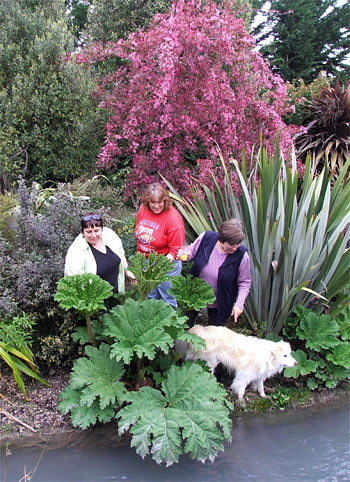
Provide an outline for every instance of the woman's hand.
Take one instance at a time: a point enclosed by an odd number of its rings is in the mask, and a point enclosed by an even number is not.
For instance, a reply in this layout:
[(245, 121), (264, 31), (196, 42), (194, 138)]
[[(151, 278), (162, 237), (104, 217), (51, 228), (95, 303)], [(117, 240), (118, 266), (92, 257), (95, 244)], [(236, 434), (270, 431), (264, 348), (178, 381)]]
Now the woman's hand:
[(173, 262), (175, 259), (173, 255), (169, 253), (165, 256), (169, 259), (169, 260)]
[(134, 274), (130, 271), (129, 270), (125, 270), (125, 274), (128, 278), (130, 280), (131, 284), (135, 284), (136, 282), (136, 278)]
[(238, 319), (238, 318), (242, 313), (243, 311), (239, 306), (235, 305), (234, 306), (232, 310), (231, 316), (235, 317), (234, 318), (234, 322), (237, 323)]
[(184, 246), (178, 250), (177, 254), (176, 259), (180, 259), (182, 261), (187, 261), (190, 254), (191, 249), (190, 246)]

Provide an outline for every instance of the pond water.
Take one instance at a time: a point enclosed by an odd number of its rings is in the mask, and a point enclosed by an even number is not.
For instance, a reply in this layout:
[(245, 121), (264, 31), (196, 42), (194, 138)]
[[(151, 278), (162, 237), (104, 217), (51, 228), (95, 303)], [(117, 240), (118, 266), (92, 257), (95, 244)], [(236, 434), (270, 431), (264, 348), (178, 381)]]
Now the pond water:
[[(187, 457), (180, 458), (180, 462), (168, 468), (158, 465), (149, 457), (143, 461), (130, 446), (108, 446), (108, 441), (103, 440), (103, 449), (99, 443), (100, 438), (76, 447), (51, 450), (33, 449), (12, 449), (12, 454), (6, 458), (6, 482), (19, 482), (25, 473), (35, 472), (31, 480), (39, 482), (144, 481), (251, 481), (255, 482), (330, 481), (350, 481), (350, 416), (349, 405), (344, 403), (339, 406), (320, 409), (310, 408), (293, 411), (244, 416), (235, 418), (233, 422), (233, 439), (213, 462), (199, 463)], [(4, 482), (5, 458), (3, 452), (0, 467), (0, 481)]]

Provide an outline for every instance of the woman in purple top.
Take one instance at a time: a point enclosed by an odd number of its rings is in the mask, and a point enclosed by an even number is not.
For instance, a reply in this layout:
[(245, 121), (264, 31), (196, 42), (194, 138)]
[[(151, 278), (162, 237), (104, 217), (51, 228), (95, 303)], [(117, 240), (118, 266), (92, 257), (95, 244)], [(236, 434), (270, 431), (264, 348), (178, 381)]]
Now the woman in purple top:
[[(188, 261), (194, 260), (190, 273), (205, 280), (213, 289), (216, 296), (215, 302), (208, 306), (208, 324), (225, 325), (227, 319), (231, 316), (237, 321), (244, 308), (244, 302), (251, 288), (250, 259), (246, 248), (241, 244), (245, 237), (242, 223), (236, 219), (230, 219), (221, 224), (218, 232), (208, 231), (200, 235), (185, 251), (188, 255)], [(193, 326), (198, 312), (193, 310), (187, 313), (189, 320), (189, 325)], [(179, 256), (184, 253), (180, 249)]]

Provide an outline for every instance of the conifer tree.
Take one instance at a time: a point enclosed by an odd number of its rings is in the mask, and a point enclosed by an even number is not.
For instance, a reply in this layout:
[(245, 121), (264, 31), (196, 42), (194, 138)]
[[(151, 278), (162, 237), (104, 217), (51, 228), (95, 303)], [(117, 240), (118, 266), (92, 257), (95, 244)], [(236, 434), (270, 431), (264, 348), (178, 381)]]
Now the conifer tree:
[[(271, 35), (273, 38), (272, 42), (264, 45), (261, 50), (264, 56), (269, 60), (274, 71), (282, 75), (285, 81), (292, 81), (296, 79), (303, 78), (306, 82), (310, 82), (317, 77), (321, 70), (338, 77), (346, 78), (350, 72), (348, 63), (345, 62), (350, 53), (350, 3), (346, 2), (342, 4), (335, 0), (272, 0), (267, 16), (267, 24), (260, 24), (259, 44), (264, 44)], [(263, 26), (264, 33), (260, 34)]]

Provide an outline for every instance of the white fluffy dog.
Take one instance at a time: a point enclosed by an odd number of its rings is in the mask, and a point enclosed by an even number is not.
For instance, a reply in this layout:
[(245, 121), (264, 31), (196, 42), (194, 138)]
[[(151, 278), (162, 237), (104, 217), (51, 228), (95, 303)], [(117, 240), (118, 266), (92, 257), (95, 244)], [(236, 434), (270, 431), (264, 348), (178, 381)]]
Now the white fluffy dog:
[(246, 387), (251, 383), (253, 389), (258, 391), (261, 397), (265, 397), (264, 386), (264, 380), (282, 371), (285, 366), (294, 366), (297, 362), (291, 355), (291, 348), (289, 343), (281, 341), (275, 342), (237, 333), (225, 327), (208, 325), (208, 326), (195, 325), (188, 331), (199, 336), (205, 340), (207, 346), (194, 353), (191, 343), (181, 342), (176, 344), (176, 349), (183, 355), (186, 360), (205, 360), (213, 373), (217, 365), (221, 362), (230, 372), (235, 371), (235, 377), (230, 388), (237, 394), (239, 399), (243, 399)]

